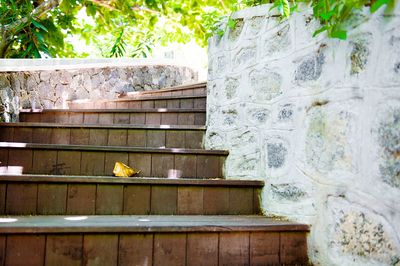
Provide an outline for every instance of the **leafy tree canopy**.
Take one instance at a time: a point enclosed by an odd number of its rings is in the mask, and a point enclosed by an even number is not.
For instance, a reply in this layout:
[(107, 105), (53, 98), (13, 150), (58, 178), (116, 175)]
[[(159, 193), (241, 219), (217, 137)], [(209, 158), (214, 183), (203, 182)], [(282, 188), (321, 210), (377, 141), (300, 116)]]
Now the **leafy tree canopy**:
[[(155, 43), (186, 42), (194, 38), (199, 44), (204, 46), (208, 37), (217, 31), (216, 23), (224, 15), (245, 7), (271, 2), (267, 0), (169, 0), (165, 1), (157, 0), (0, 0), (0, 58), (37, 58), (46, 56), (53, 57), (82, 57), (87, 56), (74, 50), (74, 46), (66, 41), (68, 36), (79, 36), (89, 44), (93, 44), (100, 48), (103, 56), (108, 57), (116, 56), (145, 57), (151, 50)], [(396, 0), (312, 0), (306, 2), (312, 5), (314, 12), (314, 17), (321, 22), (321, 28), (316, 34), (326, 30), (331, 37), (346, 38), (343, 23), (354, 14), (354, 10), (360, 9), (366, 5), (371, 7), (371, 11), (376, 11), (382, 4), (393, 8)], [(299, 0), (275, 0), (274, 5), (280, 12), (283, 18), (287, 17), (296, 10), (297, 2), (305, 2)], [(233, 26), (234, 20), (227, 24)]]

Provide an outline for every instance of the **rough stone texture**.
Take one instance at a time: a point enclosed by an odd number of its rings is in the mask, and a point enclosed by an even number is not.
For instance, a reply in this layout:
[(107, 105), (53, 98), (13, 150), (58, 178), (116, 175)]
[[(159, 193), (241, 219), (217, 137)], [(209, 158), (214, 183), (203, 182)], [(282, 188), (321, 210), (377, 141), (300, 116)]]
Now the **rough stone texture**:
[(87, 99), (95, 100), (102, 99), (113, 99), (121, 93), (135, 91), (152, 90), (190, 83), (197, 81), (197, 73), (186, 67), (167, 65), (150, 65), (146, 66), (104, 67), (100, 68), (68, 69), (4, 72), (0, 72), (0, 112), (1, 114), (0, 121), (16, 121), (19, 108), (66, 108), (66, 100)]
[[(312, 225), (309, 240), (309, 255), (314, 265), (400, 265), (400, 61), (400, 7), (389, 17), (378, 11), (364, 24), (348, 33), (348, 41), (329, 39), (320, 34), (316, 39), (311, 37), (312, 33), (321, 26), (310, 16), (312, 10), (304, 6), (287, 21), (281, 21), (268, 12), (269, 6), (264, 5), (240, 11), (231, 16), (242, 23), (239, 34), (233, 39), (227, 34), (220, 39), (211, 39), (209, 43), (210, 62), (223, 56), (225, 64), (219, 70), (215, 62), (209, 70), (207, 132), (205, 142), (207, 149), (229, 149), (230, 153), (225, 163), (226, 178), (243, 178), (264, 180), (266, 184), (262, 192), (262, 208), (267, 215), (278, 215)], [(358, 15), (350, 24), (366, 19), (366, 10)]]

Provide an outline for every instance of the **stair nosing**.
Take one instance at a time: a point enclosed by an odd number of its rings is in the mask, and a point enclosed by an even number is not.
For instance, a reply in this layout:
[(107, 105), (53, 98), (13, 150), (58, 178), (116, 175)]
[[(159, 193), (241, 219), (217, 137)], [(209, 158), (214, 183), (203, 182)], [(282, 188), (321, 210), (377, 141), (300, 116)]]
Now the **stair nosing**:
[(99, 109), (21, 109), (20, 114), (31, 114), (54, 113), (69, 113), (67, 112), (74, 113), (205, 113), (207, 109), (203, 108), (147, 108), (143, 109), (139, 108), (121, 109), (108, 109), (103, 108)]
[(140, 129), (147, 130), (145, 129), (154, 130), (186, 130), (205, 131), (207, 126), (195, 125), (157, 125), (135, 124), (112, 124), (108, 125), (98, 124), (69, 124), (55, 123), (33, 122), (18, 122), (16, 123), (0, 123), (0, 127), (33, 127), (44, 128), (42, 127), (49, 128), (88, 128), (111, 129)]
[(175, 148), (166, 148), (144, 147), (137, 147), (115, 146), (107, 146), (85, 145), (52, 144), (29, 143), (13, 142), (0, 142), (0, 148), (23, 149), (31, 149), (54, 150), (66, 150), (95, 151), (100, 152), (104, 151), (117, 152), (119, 151), (124, 152), (149, 153), (161, 153), (184, 154), (209, 155), (225, 156), (229, 155), (229, 151), (225, 150), (213, 150), (197, 149)]
[[(181, 95), (161, 96), (152, 96), (142, 97), (138, 96), (136, 99), (134, 96), (124, 96), (120, 98), (116, 99), (100, 101), (105, 103), (110, 102), (120, 102), (139, 101), (145, 101), (168, 100), (187, 99), (192, 99), (205, 98), (208, 96), (204, 94), (200, 94), (198, 95)], [(80, 103), (78, 102), (70, 101), (70, 103)]]
[(87, 183), (116, 184), (158, 185), (190, 186), (217, 186), (240, 187), (264, 187), (264, 181), (258, 180), (250, 180), (216, 179), (185, 178), (178, 178), (174, 179), (170, 178), (144, 177), (134, 177), (122, 178), (111, 176), (86, 176), (50, 175), (28, 174), (19, 175), (5, 174), (0, 174), (0, 182), (19, 183), (23, 182), (44, 183)]
[(132, 233), (136, 232), (143, 233), (174, 232), (178, 233), (191, 232), (257, 232), (261, 231), (268, 232), (309, 232), (310, 229), (308, 225), (294, 222), (280, 220), (254, 215), (164, 215), (72, 215), (50, 215), (46, 216), (8, 216), (4, 219), (16, 219), (15, 221), (0, 223), (0, 234), (11, 234), (58, 233)]

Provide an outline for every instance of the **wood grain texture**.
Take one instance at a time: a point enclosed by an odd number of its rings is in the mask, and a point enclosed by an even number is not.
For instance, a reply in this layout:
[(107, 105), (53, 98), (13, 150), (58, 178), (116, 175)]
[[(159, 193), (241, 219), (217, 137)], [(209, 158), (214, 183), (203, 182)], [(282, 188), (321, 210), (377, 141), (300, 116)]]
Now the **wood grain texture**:
[(292, 265), (308, 265), (307, 248), (307, 238), (305, 232), (281, 232), (280, 235), (280, 252), (281, 264)]
[(67, 210), (67, 214), (76, 215), (91, 215), (95, 214), (96, 187), (96, 185), (78, 185), (72, 184), (68, 186)]
[(218, 266), (218, 233), (189, 233), (187, 239), (187, 266)]
[(175, 266), (182, 266), (186, 264), (186, 234), (154, 234), (154, 265)]
[(278, 232), (251, 232), (250, 235), (250, 265), (280, 265), (280, 236)]
[(67, 196), (67, 192), (68, 188), (66, 184), (38, 184), (38, 199), (37, 214), (42, 215), (61, 215), (66, 214)]
[(152, 186), (151, 201), (151, 214), (160, 215), (173, 215), (177, 213), (177, 196), (178, 190), (177, 186)]
[(60, 266), (81, 266), (82, 262), (83, 254), (82, 250), (83, 248), (82, 241), (83, 243), (82, 235), (77, 235), (72, 234), (68, 235), (47, 235), (46, 247), (45, 266), (53, 266), (55, 265)]
[(101, 266), (118, 265), (118, 235), (103, 235), (84, 235), (83, 242), (83, 265), (92, 266)]
[(36, 214), (37, 198), (37, 191), (38, 189), (37, 184), (8, 184), (7, 189), (6, 209), (6, 213), (10, 215), (25, 215)]
[(119, 265), (139, 265), (148, 266), (153, 265), (153, 234), (124, 234), (120, 236), (119, 247)]
[(248, 233), (220, 233), (219, 250), (219, 265), (223, 266), (224, 265), (228, 266), (241, 265), (249, 265), (249, 237)]
[(96, 202), (96, 214), (100, 215), (104, 214), (111, 215), (121, 215), (123, 211), (123, 185), (97, 185)]
[(6, 258), (5, 265), (13, 265), (40, 266), (44, 265), (45, 245), (45, 235), (9, 235), (7, 238), (7, 243)]
[(137, 215), (150, 214), (151, 207), (150, 203), (151, 187), (149, 186), (141, 186), (127, 185), (124, 189), (124, 200), (123, 215)]

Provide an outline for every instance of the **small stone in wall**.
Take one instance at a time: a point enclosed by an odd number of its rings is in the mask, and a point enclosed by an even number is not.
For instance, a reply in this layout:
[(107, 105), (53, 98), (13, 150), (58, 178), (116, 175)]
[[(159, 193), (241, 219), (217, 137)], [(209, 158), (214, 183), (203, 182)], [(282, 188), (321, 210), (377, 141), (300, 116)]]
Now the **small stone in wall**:
[(288, 152), (287, 148), (281, 143), (268, 143), (267, 146), (267, 163), (269, 168), (280, 168), (284, 166)]
[(300, 83), (308, 81), (318, 80), (321, 75), (322, 72), (322, 68), (325, 62), (325, 56), (323, 52), (319, 52), (315, 54), (307, 56), (301, 60), (295, 72), (295, 82), (296, 80), (299, 84)]
[(261, 125), (265, 124), (270, 116), (270, 110), (263, 108), (256, 108), (248, 110), (248, 117), (251, 119), (249, 120), (255, 124), (260, 125)]
[(369, 47), (370, 43), (369, 39), (371, 34), (363, 34), (355, 39), (355, 40), (351, 42), (352, 50), (350, 55), (351, 63), (351, 69), (350, 73), (351, 75), (358, 74), (364, 71), (368, 61), (368, 59), (370, 52)]
[(307, 196), (307, 193), (305, 192), (299, 188), (291, 184), (271, 184), (271, 190), (273, 194), (272, 196), (277, 199), (281, 200), (285, 200), (296, 201)]
[(234, 59), (234, 63), (235, 67), (240, 67), (247, 64), (249, 62), (254, 62), (256, 57), (256, 47), (245, 47), (241, 49), (240, 49), (238, 53), (235, 55)]
[(288, 121), (292, 119), (293, 117), (294, 110), (292, 109), (294, 108), (293, 104), (285, 104), (285, 106), (284, 104), (279, 112), (278, 117), (278, 119), (281, 121)]
[(341, 211), (334, 229), (333, 239), (332, 241), (334, 245), (338, 247), (342, 253), (347, 253), (356, 256), (375, 260), (388, 265), (396, 265), (400, 260), (400, 254), (398, 253), (400, 250), (396, 249), (396, 245), (386, 230), (385, 226), (380, 221), (376, 220), (363, 211), (357, 210), (350, 211), (352, 212)]
[(246, 21), (247, 26), (248, 24), (246, 35), (254, 36), (259, 34), (261, 29), (263, 25), (263, 23), (266, 18), (263, 16), (256, 16)]
[(225, 94), (227, 99), (230, 100), (234, 98), (236, 96), (238, 87), (239, 87), (239, 80), (235, 78), (230, 78), (226, 80)]
[(278, 73), (271, 71), (265, 68), (264, 71), (259, 71), (255, 70), (250, 73), (250, 85), (254, 88), (255, 92), (255, 100), (266, 100), (268, 101), (282, 94), (282, 88), (281, 90), (282, 80), (282, 76)]
[(382, 157), (383, 161), (379, 167), (381, 176), (383, 181), (394, 187), (400, 188), (400, 108), (390, 109), (384, 120), (380, 122), (378, 131), (380, 144), (383, 149), (383, 153)]
[(271, 36), (266, 39), (264, 45), (264, 54), (266, 57), (270, 57), (280, 53), (289, 50), (287, 49), (291, 46), (290, 29), (290, 25), (286, 24), (283, 28), (278, 31), (271, 37)]
[(223, 121), (223, 125), (230, 126), (236, 123), (237, 117), (238, 117), (238, 113), (236, 109), (227, 109), (229, 110), (224, 110), (222, 111)]

